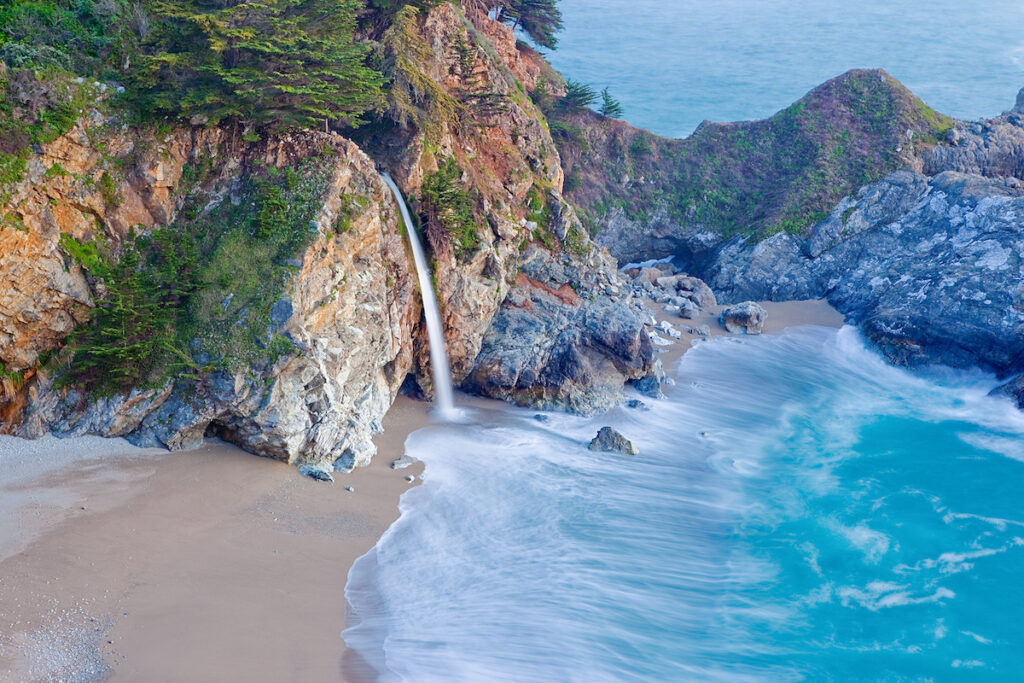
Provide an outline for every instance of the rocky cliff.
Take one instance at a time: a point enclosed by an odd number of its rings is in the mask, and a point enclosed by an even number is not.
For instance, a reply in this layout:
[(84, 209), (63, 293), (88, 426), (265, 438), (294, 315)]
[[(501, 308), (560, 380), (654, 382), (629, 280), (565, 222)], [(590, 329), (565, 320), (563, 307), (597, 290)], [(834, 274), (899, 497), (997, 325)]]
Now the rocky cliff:
[[(19, 259), (3, 258), (5, 336), (0, 351), (7, 371), (30, 370), (36, 374), (24, 387), (27, 410), (13, 430), (21, 435), (94, 433), (180, 449), (196, 446), (206, 434), (216, 433), (253, 452), (295, 462), (365, 464), (374, 450), (370, 440), (412, 364), (412, 333), (420, 312), (393, 200), (381, 182), (372, 161), (351, 142), (334, 135), (310, 133), (240, 144), (220, 129), (179, 129), (160, 137), (95, 121), (80, 125), (33, 157), (25, 179), (12, 189), (6, 215), (19, 226), (0, 229), (0, 238), (19, 245)], [(220, 352), (216, 359), (198, 346), (201, 336), (219, 334), (217, 329), (201, 329), (193, 342), (195, 366), (188, 374), (99, 396), (76, 383), (59, 387), (52, 379), (64, 372), (57, 356), (40, 368), (38, 358), (59, 349), (73, 326), (84, 322), (105, 285), (67, 254), (65, 236), (86, 244), (101, 241), (123, 254), (130, 231), (185, 230), (199, 217), (182, 211), (199, 205), (205, 215), (242, 200), (247, 179), (259, 171), (294, 169), (313, 155), (322, 160), (325, 171), (312, 208), (306, 243), (286, 264), (268, 264), (285, 282), (268, 306), (269, 314), (249, 356), (244, 351)], [(242, 278), (228, 272), (217, 288), (210, 309), (193, 312), (208, 325), (241, 325), (261, 304)], [(262, 255), (250, 235), (231, 248), (251, 249), (230, 266), (258, 271)], [(288, 339), (293, 348), (275, 358), (268, 347), (275, 335)], [(232, 354), (247, 361), (242, 364), (221, 362)], [(208, 169), (203, 179), (195, 178), (199, 167)]]
[[(523, 404), (589, 413), (613, 405), (631, 379), (656, 383), (661, 375), (641, 311), (619, 279), (615, 261), (590, 241), (572, 206), (562, 198), (562, 165), (544, 117), (527, 94), (550, 68), (507, 27), (476, 11), (445, 3), (426, 11), (407, 6), (372, 40), (393, 81), (385, 114), (347, 138), (331, 133), (268, 134), (231, 126), (129, 127), (115, 113), (94, 111), (63, 134), (31, 151), (22, 178), (4, 187), (0, 212), (0, 429), (26, 436), (93, 433), (176, 449), (194, 447), (204, 436), (217, 435), (258, 454), (322, 468), (346, 469), (366, 463), (374, 450), (370, 438), (410, 373), (423, 393), (431, 393), (427, 340), (402, 231), (421, 230), (429, 247), (455, 381), (471, 391)], [(422, 224), (401, 226), (396, 206), (379, 179), (378, 168), (392, 172)]]
[[(658, 373), (642, 315), (631, 304), (629, 288), (621, 285), (614, 263), (591, 241), (571, 205), (561, 195), (564, 171), (544, 116), (528, 95), (550, 68), (535, 51), (516, 41), (512, 29), (471, 8), (463, 15), (455, 5), (445, 3), (420, 16), (410, 13), (383, 42), (386, 50), (416, 53), (420, 60), (403, 66), (408, 83), (427, 83), (392, 102), (394, 125), (360, 140), (386, 166), (426, 220), (424, 228), (432, 253), (454, 381), (474, 392), (519, 403), (591, 413), (617, 401), (625, 382)], [(609, 314), (622, 338), (612, 343), (598, 342)], [(421, 371), (428, 358), (420, 347), (418, 382), (429, 390), (429, 373)], [(552, 344), (552, 327), (563, 331), (558, 344)], [(569, 369), (565, 353), (581, 360)], [(521, 320), (521, 326), (509, 325), (511, 317)]]

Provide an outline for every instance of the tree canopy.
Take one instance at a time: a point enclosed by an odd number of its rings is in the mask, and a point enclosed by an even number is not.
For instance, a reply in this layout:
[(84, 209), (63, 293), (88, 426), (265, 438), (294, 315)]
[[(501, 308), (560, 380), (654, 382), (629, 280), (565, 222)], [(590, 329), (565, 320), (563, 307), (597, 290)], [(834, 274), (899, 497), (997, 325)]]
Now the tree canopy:
[(153, 31), (145, 46), (147, 54), (133, 77), (143, 105), (157, 111), (213, 122), (231, 118), (276, 128), (314, 127), (328, 120), (354, 125), (359, 123), (361, 114), (381, 103), (383, 77), (365, 64), (368, 47), (353, 38), (358, 13), (363, 6), (362, 0), (252, 0), (226, 3), (218, 0), (180, 0), (152, 2)]

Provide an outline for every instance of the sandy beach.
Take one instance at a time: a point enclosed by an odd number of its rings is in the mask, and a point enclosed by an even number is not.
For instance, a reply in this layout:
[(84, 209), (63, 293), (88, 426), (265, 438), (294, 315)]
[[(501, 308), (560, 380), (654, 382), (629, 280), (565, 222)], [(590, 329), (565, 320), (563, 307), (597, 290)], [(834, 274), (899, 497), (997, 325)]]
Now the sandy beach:
[(421, 465), (393, 471), (389, 463), (402, 455), (405, 436), (428, 422), (426, 404), (401, 397), (389, 413), (373, 464), (326, 485), (301, 476), (295, 468), (215, 441), (198, 450), (180, 453), (135, 449), (122, 440), (85, 439), (25, 441), (0, 436), (0, 501), (4, 507), (0, 538), (0, 678), (4, 682), (85, 680), (142, 681), (340, 681), (346, 609), (344, 590), (348, 569), (398, 516), (397, 498), (412, 485), (404, 477), (421, 472)]
[[(659, 322), (667, 322), (682, 334), (676, 343), (666, 346), (659, 346), (660, 356), (667, 375), (673, 377), (677, 363), (696, 341), (704, 338), (696, 330), (705, 324), (710, 330), (709, 338), (730, 335), (718, 322), (719, 314), (729, 306), (720, 305), (701, 310), (698, 318), (690, 320), (681, 319), (677, 314), (664, 312), (664, 305), (647, 299), (647, 304)], [(789, 327), (803, 325), (813, 325), (838, 328), (844, 324), (843, 315), (829, 305), (827, 300), (813, 300), (778, 302), (763, 301), (758, 303), (767, 311), (763, 334), (776, 334)], [(660, 337), (670, 340), (669, 335), (662, 333)]]
[[(137, 449), (120, 440), (47, 438), (33, 443), (0, 436), (0, 681), (331, 681), (360, 679), (358, 663), (348, 656), (340, 636), (346, 617), (344, 589), (349, 568), (398, 516), (397, 500), (411, 485), (404, 477), (421, 473), (421, 464), (395, 471), (389, 464), (402, 455), (406, 435), (429, 423), (426, 404), (401, 396), (386, 418), (373, 464), (327, 485), (303, 477), (287, 464), (250, 455), (215, 440), (199, 450), (179, 453)], [(763, 304), (769, 313), (766, 334), (797, 324), (842, 325), (842, 317), (822, 301)], [(683, 334), (677, 343), (659, 348), (668, 374), (699, 335), (687, 331), (707, 324), (714, 335), (726, 333), (716, 322), (720, 306), (689, 322), (650, 303), (658, 318), (672, 323)]]

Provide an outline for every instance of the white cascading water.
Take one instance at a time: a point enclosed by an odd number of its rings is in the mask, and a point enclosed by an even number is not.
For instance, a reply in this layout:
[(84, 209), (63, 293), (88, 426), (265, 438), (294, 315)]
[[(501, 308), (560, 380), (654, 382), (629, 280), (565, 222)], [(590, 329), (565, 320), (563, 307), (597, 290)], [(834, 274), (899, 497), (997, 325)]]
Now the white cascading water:
[(442, 325), (436, 300), (424, 251), (417, 234), (407, 206), (399, 189), (388, 173), (382, 173), (381, 177), (391, 190), (399, 206), (413, 254), (422, 296), (428, 334), (435, 395), (435, 404), (440, 415), (447, 418), (453, 416), (455, 412), (449, 365)]

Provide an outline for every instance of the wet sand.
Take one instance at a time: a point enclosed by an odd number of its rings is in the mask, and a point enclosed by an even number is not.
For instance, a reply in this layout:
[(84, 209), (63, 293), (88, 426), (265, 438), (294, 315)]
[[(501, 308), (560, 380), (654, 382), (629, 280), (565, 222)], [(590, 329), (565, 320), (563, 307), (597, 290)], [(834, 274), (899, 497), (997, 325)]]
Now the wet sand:
[[(705, 338), (696, 333), (697, 328), (706, 325), (711, 333), (707, 338), (730, 335), (718, 322), (719, 313), (729, 306), (719, 305), (701, 311), (698, 318), (691, 320), (682, 319), (677, 314), (664, 312), (664, 305), (647, 299), (647, 304), (659, 322), (666, 321), (682, 334), (675, 344), (655, 347), (661, 350), (660, 357), (668, 376), (674, 376), (677, 363), (695, 342)], [(843, 315), (829, 305), (824, 299), (782, 302), (758, 302), (767, 312), (763, 334), (777, 334), (788, 327), (804, 325), (813, 325), (838, 328), (844, 324)], [(663, 339), (671, 340), (668, 334), (658, 333)]]
[[(427, 405), (401, 396), (385, 419), (373, 465), (326, 484), (307, 479), (287, 464), (252, 456), (217, 440), (196, 451), (180, 453), (135, 449), (122, 440), (83, 439), (26, 441), (0, 436), (0, 681), (112, 680), (117, 681), (316, 681), (361, 680), (363, 670), (339, 637), (346, 620), (345, 584), (351, 563), (370, 548), (397, 517), (398, 497), (411, 486), (404, 478), (423, 470), (419, 463), (401, 471), (390, 470), (390, 463), (403, 454), (406, 435), (429, 423)], [(843, 317), (822, 301), (763, 303), (768, 312), (766, 334), (804, 323), (840, 327)], [(727, 333), (716, 323), (721, 306), (685, 321), (648, 302), (659, 321), (666, 320), (682, 333), (677, 343), (658, 347), (667, 372), (672, 376), (677, 362), (697, 338), (696, 327), (708, 325), (712, 336)]]

